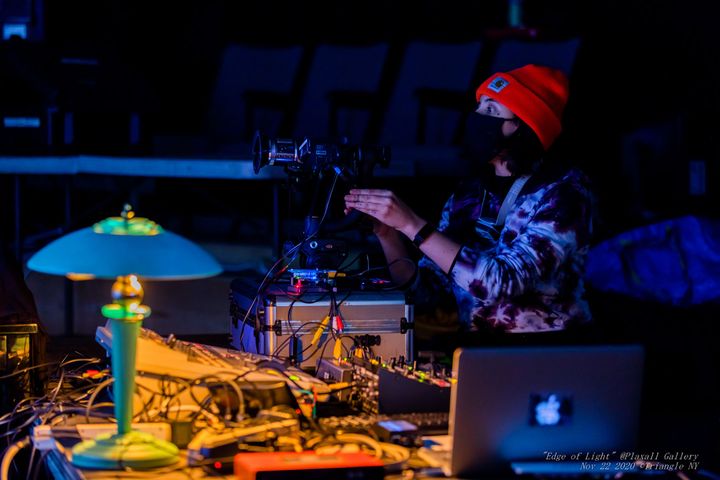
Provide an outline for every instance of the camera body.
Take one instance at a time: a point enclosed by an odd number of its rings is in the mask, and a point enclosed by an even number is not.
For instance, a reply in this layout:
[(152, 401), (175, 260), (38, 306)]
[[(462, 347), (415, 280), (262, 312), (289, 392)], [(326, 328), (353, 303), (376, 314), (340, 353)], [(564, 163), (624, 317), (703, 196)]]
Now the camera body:
[[(292, 139), (271, 139), (256, 132), (252, 148), (254, 172), (257, 174), (264, 166), (282, 166), (288, 175), (290, 188), (303, 189), (314, 183), (315, 188), (308, 214), (305, 218), (304, 240), (300, 247), (300, 267), (307, 269), (318, 269), (329, 270), (338, 269), (348, 255), (348, 244), (343, 240), (325, 237), (326, 234), (350, 229), (357, 226), (361, 216), (360, 212), (353, 212), (338, 219), (327, 218), (330, 204), (337, 179), (341, 179), (351, 187), (366, 187), (376, 165), (388, 166), (390, 159), (390, 147), (371, 145), (366, 146), (352, 145), (345, 143), (330, 143), (314, 142), (306, 137), (299, 141)], [(325, 208), (318, 208), (318, 202), (324, 189), (328, 190)], [(287, 254), (295, 242), (286, 242), (283, 253)]]
[(314, 142), (306, 137), (300, 141), (293, 139), (271, 139), (256, 132), (252, 147), (254, 172), (257, 174), (263, 166), (283, 166), (290, 175), (314, 175), (331, 168), (340, 169), (343, 175), (356, 179), (363, 179), (371, 175), (375, 165), (389, 166), (391, 147), (375, 145), (351, 145), (344, 143), (328, 143)]

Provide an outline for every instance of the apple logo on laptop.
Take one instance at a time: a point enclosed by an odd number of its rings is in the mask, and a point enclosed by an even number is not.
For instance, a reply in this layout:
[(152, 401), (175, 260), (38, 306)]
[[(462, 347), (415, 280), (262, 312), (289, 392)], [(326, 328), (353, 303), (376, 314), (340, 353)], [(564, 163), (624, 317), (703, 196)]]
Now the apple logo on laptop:
[(536, 413), (536, 420), (539, 425), (557, 425), (560, 420), (560, 414), (559, 412), (560, 404), (557, 400), (556, 395), (550, 395), (546, 401), (538, 403), (535, 409)]
[(530, 424), (536, 426), (555, 426), (564, 424), (569, 422), (572, 410), (572, 403), (570, 398), (553, 393), (546, 395), (531, 395), (530, 402)]

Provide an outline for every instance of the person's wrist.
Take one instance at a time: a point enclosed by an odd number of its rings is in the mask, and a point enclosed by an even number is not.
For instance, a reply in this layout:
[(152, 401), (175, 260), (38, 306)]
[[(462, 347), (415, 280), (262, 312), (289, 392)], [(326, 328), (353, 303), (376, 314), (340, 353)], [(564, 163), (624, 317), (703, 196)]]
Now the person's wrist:
[(413, 240), (417, 234), (428, 222), (421, 218), (417, 218), (410, 222), (404, 227), (400, 230), (408, 239)]
[(422, 244), (436, 231), (436, 227), (430, 223), (426, 223), (417, 233), (412, 240), (412, 242), (417, 248), (421, 248)]
[(385, 240), (390, 239), (397, 236), (398, 232), (394, 229), (386, 226), (387, 227), (375, 229), (374, 233), (379, 240)]

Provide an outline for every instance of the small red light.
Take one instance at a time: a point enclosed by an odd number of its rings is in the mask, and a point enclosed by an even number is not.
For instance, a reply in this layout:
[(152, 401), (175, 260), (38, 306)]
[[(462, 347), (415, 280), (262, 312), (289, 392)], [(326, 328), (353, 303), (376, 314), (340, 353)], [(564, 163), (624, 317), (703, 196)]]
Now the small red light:
[(303, 412), (299, 409), (296, 409), (295, 411), (297, 415), (299, 415)]
[(219, 470), (220, 469), (222, 468), (222, 463), (218, 461), (217, 460), (214, 464), (214, 468)]

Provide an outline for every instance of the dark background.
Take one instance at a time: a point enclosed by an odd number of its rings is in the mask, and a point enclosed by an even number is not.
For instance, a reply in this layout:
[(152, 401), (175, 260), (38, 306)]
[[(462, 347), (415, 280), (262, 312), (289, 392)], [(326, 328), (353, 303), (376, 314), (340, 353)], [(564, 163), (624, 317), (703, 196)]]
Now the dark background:
[[(528, 38), (527, 31), (509, 32), (506, 1), (332, 2), (151, 2), (91, 1), (1, 2), (0, 9), (5, 18), (14, 11), (32, 12), (28, 40), (0, 42), (0, 108), (6, 112), (55, 106), (57, 117), (70, 110), (75, 115), (74, 140), (70, 146), (56, 140), (53, 146), (3, 137), (0, 153), (91, 153), (151, 155), (177, 152), (198, 155), (236, 153), (241, 151), (212, 137), (212, 99), (225, 48), (232, 44), (267, 46), (386, 43), (398, 47), (417, 40), (452, 42), (482, 40), (487, 53), (505, 38)], [(572, 89), (565, 117), (567, 156), (592, 176), (599, 198), (598, 239), (648, 221), (690, 213), (713, 214), (718, 194), (716, 115), (720, 108), (718, 88), (719, 64), (717, 30), (709, 2), (655, 1), (621, 1), (587, 2), (526, 0), (523, 4), (523, 23), (537, 33), (530, 41), (560, 41), (577, 37), (580, 42), (570, 74)], [(689, 190), (689, 161), (698, 160), (705, 166), (704, 191), (693, 196)], [(138, 142), (127, 144), (127, 112), (137, 112), (142, 125)], [(476, 72), (478, 83), (488, 75), (489, 59)], [(422, 179), (411, 188), (399, 187), (406, 196), (422, 190)], [(250, 140), (244, 131), (229, 141), (241, 146)], [(183, 182), (159, 181), (183, 192)], [(474, 98), (469, 88), (465, 101), (471, 110)], [(7, 213), (12, 199), (3, 199), (3, 214)], [(121, 179), (114, 180), (121, 192), (128, 187)], [(418, 194), (419, 208), (432, 210)], [(223, 188), (213, 185), (221, 204)], [(449, 191), (454, 183), (449, 180), (442, 190)], [(203, 230), (185, 234), (203, 235)]]
[[(589, 174), (598, 197), (597, 242), (634, 227), (689, 214), (716, 218), (720, 185), (718, 133), (720, 106), (720, 32), (711, 2), (670, 0), (553, 1), (525, 0), (523, 22), (531, 30), (507, 30), (507, 2), (498, 0), (469, 1), (378, 1), (248, 2), (224, 1), (185, 2), (65, 1), (0, 1), (0, 15), (5, 22), (20, 10), (29, 18), (28, 40), (9, 39), (0, 43), (0, 110), (5, 114), (46, 112), (50, 106), (59, 122), (68, 111), (76, 116), (73, 142), (62, 142), (63, 131), (55, 130), (49, 143), (46, 135), (21, 137), (4, 129), (0, 133), (0, 155), (88, 154), (157, 156), (168, 155), (247, 157), (248, 134), (238, 131), (234, 138), (219, 140), (213, 135), (212, 103), (225, 48), (230, 45), (315, 47), (324, 44), (387, 44), (400, 47), (414, 41), (453, 42), (483, 41), (484, 52), (476, 73), (478, 83), (489, 74), (493, 46), (510, 37), (534, 42), (580, 40), (570, 75), (571, 94), (566, 111), (562, 154)], [(146, 215), (172, 230), (199, 241), (268, 243), (270, 183), (86, 176), (65, 179), (48, 176), (23, 176), (23, 254), (25, 258), (55, 236), (117, 213), (128, 198)], [(713, 305), (680, 309), (628, 298), (599, 296), (593, 306), (618, 339), (641, 339), (649, 349), (649, 386), (644, 413), (644, 444), (698, 450), (709, 462), (718, 459), (718, 402), (717, 307)], [(419, 212), (433, 219), (463, 171), (446, 171), (442, 175), (378, 180), (378, 184), (392, 186)], [(0, 242), (11, 249), (13, 208), (12, 176), (0, 175)], [(141, 127), (135, 142), (128, 141), (128, 114), (138, 114)], [(67, 185), (72, 202), (71, 223), (66, 221), (62, 199)], [(468, 89), (459, 105), (474, 108), (473, 90)], [(690, 178), (691, 165), (703, 167), (706, 174)]]

